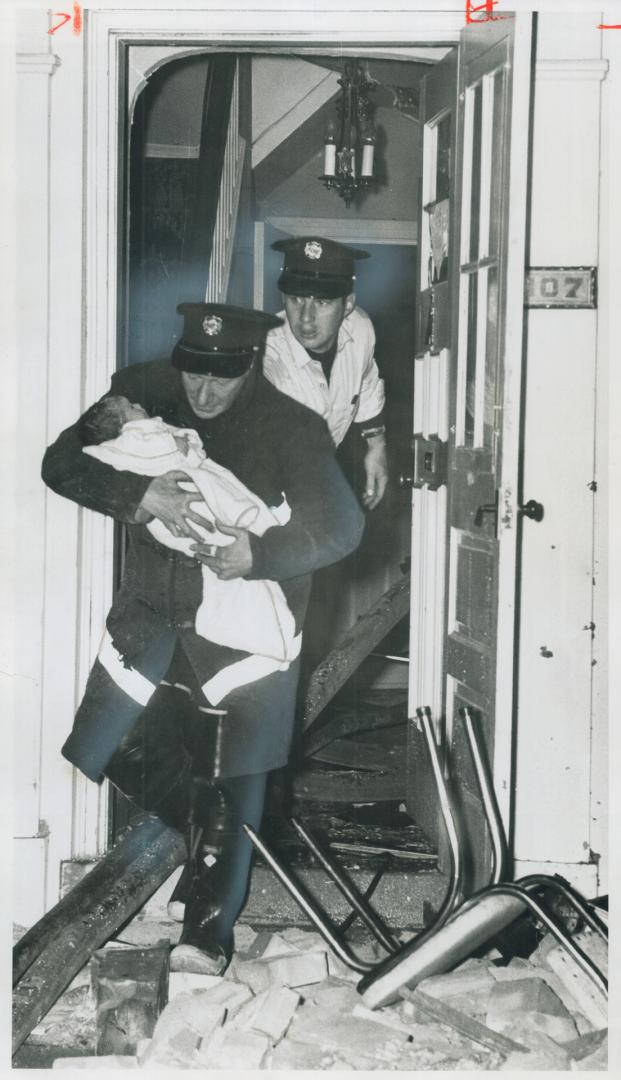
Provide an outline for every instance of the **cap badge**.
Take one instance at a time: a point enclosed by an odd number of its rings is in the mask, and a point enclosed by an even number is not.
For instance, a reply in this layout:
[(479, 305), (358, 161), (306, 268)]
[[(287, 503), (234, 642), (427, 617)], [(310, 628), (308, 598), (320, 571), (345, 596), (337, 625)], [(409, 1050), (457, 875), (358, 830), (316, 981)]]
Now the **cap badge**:
[(207, 336), (213, 336), (219, 334), (222, 328), (222, 320), (220, 317), (211, 315), (202, 320), (202, 329)]
[(323, 251), (321, 243), (317, 241), (310, 241), (305, 244), (304, 253), (308, 259), (316, 260), (321, 258)]

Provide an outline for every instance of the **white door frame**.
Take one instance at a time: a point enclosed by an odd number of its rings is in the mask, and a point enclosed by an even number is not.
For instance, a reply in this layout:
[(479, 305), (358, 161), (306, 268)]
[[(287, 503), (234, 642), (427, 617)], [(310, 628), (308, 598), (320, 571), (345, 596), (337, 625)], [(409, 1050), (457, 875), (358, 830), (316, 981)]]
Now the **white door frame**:
[[(527, 89), (532, 79), (531, 46), (532, 14), (516, 13), (511, 94), (511, 143), (516, 139), (517, 152), (511, 156), (507, 202), (509, 219), (507, 267), (501, 472), (499, 476), (497, 661), (495, 689), (494, 757), (491, 766), (497, 801), (507, 836), (511, 827), (515, 706), (514, 702), (517, 580), (516, 575), (517, 553), (518, 487), (523, 358), (522, 347), (524, 319), (523, 292), (527, 200), (522, 197), (527, 185), (530, 94)], [(409, 712), (412, 717), (417, 706), (429, 706), (437, 723), (442, 711), (444, 674), (442, 660), (445, 636), (444, 601), (449, 584), (444, 556), (447, 488), (436, 491), (413, 490), (412, 591), (418, 589), (418, 605), (412, 604), (409, 700)], [(447, 439), (448, 352), (445, 348), (439, 356), (417, 359), (419, 400), (415, 403), (414, 431)], [(461, 232), (460, 224), (454, 231), (456, 243)], [(456, 352), (459, 342), (454, 341), (451, 348)], [(450, 725), (447, 706), (446, 723)]]

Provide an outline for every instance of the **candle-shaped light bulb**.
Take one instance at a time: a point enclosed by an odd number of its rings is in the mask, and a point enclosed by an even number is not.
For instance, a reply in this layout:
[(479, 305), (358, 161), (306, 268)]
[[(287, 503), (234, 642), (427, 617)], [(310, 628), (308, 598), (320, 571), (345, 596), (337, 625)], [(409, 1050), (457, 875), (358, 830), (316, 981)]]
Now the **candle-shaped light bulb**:
[(369, 133), (364, 138), (362, 150), (361, 176), (368, 178), (373, 177), (374, 149), (374, 139), (373, 134)]
[(333, 122), (330, 122), (327, 126), (324, 147), (324, 166), (323, 170), (324, 176), (334, 177), (336, 170), (336, 153), (335, 130)]

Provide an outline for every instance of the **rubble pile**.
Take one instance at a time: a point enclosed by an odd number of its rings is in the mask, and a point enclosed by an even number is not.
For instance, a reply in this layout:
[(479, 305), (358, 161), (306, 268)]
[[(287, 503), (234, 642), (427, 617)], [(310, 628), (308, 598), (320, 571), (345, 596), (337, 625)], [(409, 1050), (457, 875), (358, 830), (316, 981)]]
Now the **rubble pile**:
[[(605, 1070), (607, 1066), (606, 1004), (597, 989), (548, 934), (529, 959), (513, 958), (507, 965), (494, 949), (483, 958), (467, 960), (451, 973), (429, 977), (394, 1004), (371, 1012), (355, 989), (360, 976), (335, 959), (316, 932), (292, 928), (274, 933), (241, 926), (236, 929), (237, 952), (224, 977), (169, 973), (168, 1002), (157, 1020), (152, 1037), (141, 1039), (133, 1054), (56, 1058), (53, 1068), (76, 1067), (339, 1070)], [(601, 939), (585, 929), (576, 938), (599, 965), (606, 968)], [(357, 948), (358, 955), (374, 963), (381, 957), (374, 943)]]

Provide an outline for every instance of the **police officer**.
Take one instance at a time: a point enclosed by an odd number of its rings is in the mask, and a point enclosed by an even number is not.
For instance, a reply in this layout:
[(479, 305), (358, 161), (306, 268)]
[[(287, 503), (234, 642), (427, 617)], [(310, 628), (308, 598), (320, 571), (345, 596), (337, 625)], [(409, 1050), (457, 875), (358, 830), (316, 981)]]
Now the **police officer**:
[(375, 334), (369, 316), (355, 304), (355, 261), (368, 258), (367, 252), (322, 237), (304, 236), (275, 242), (271, 247), (285, 254), (278, 285), (284, 296), (284, 324), (269, 331), (264, 361), (264, 375), (278, 388), (324, 417), (336, 446), (341, 444), (351, 425), (365, 441), (363, 460), (364, 480), (362, 503), (368, 510), (376, 507), (384, 495), (388, 478), (384, 416), (384, 387), (374, 358)]
[[(109, 393), (123, 396), (174, 426), (196, 429), (209, 457), (229, 469), (270, 507), (290, 510), (289, 522), (268, 529), (260, 538), (239, 527), (226, 529), (234, 538), (230, 546), (213, 549), (193, 528), (206, 521), (191, 508), (197, 494), (183, 487), (186, 475), (178, 470), (154, 479), (115, 469), (82, 452), (79, 421), (64, 431), (45, 454), (42, 478), (55, 491), (89, 509), (106, 514), (128, 525), (129, 547), (122, 583), (106, 621), (104, 644), (93, 668), (62, 754), (96, 783), (105, 776), (135, 803), (186, 835), (190, 855), (176, 894), (185, 912), (181, 940), (170, 960), (174, 969), (221, 973), (231, 956), (234, 924), (246, 896), (252, 846), (240, 827), (244, 821), (259, 828), (268, 772), (286, 764), (293, 732), (298, 662), (231, 691), (215, 707), (202, 688), (213, 674), (247, 655), (212, 643), (196, 634), (194, 618), (202, 597), (202, 563), (221, 577), (278, 580), (300, 632), (303, 623), (312, 572), (344, 557), (358, 545), (364, 525), (360, 509), (335, 459), (330, 433), (321, 417), (281, 393), (262, 376), (259, 366), (267, 332), (281, 323), (278, 317), (225, 305), (181, 304), (185, 326), (171, 358), (128, 366), (113, 376)], [(158, 544), (144, 525), (156, 517), (178, 536), (194, 538), (193, 558)]]

